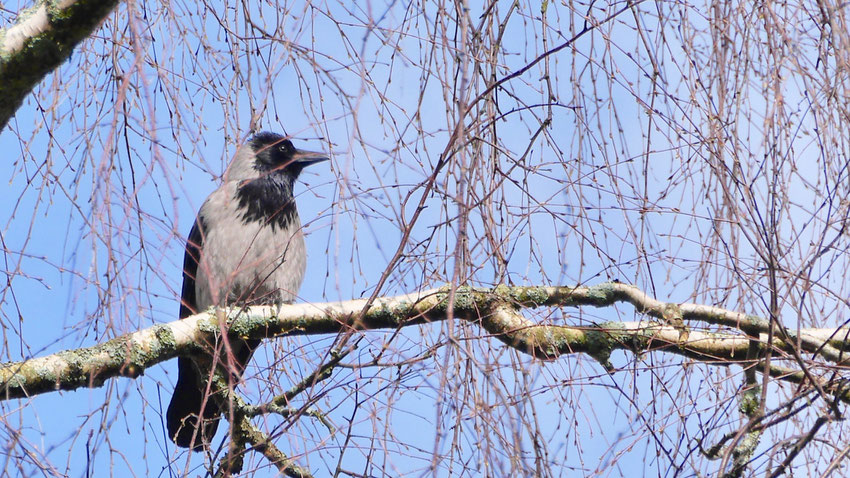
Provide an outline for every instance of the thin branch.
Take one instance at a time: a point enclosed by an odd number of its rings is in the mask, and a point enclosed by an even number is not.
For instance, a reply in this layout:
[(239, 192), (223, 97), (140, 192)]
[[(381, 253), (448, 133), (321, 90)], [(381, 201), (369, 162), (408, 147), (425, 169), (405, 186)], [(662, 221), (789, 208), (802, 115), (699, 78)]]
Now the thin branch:
[(257, 451), (267, 458), (278, 470), (281, 474), (293, 478), (309, 478), (313, 476), (309, 471), (295, 463), (273, 443), (268, 435), (260, 430), (250, 421), (249, 416), (254, 407), (249, 406), (243, 399), (230, 388), (224, 380), (220, 377), (216, 380), (216, 386), (227, 395), (228, 404), (232, 406), (235, 418), (234, 425), (231, 429), (231, 440), (228, 451), (222, 459), (215, 476), (229, 476), (234, 473), (241, 473), (247, 444), (251, 447), (248, 449)]

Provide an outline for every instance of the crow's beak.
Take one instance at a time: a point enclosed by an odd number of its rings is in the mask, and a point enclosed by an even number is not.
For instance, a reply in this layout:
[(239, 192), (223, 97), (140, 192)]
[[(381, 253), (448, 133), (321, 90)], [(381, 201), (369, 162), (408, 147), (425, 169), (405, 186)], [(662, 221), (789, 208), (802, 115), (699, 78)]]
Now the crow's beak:
[(304, 167), (320, 162), (329, 160), (328, 154), (321, 152), (317, 152), (302, 150), (296, 150), (291, 160), (296, 163), (302, 167)]

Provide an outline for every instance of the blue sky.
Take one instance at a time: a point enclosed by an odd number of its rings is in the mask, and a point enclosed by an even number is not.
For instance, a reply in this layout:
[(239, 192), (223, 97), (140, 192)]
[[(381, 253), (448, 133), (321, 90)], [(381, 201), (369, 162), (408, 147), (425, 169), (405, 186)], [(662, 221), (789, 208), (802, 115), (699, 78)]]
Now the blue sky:
[[(469, 56), (487, 53), (453, 51), (456, 24), (430, 4), (424, 13), (415, 6), (392, 1), (385, 4), (258, 4), (249, 12), (187, 4), (120, 6), (102, 29), (28, 99), (0, 138), (7, 160), (0, 163), (11, 205), (0, 216), (6, 273), (11, 282), (0, 297), (4, 333), (3, 360), (17, 360), (87, 345), (176, 317), (183, 241), (204, 198), (214, 189), (232, 154), (254, 127), (292, 135), (300, 148), (329, 151), (333, 161), (306, 170), (298, 190), (298, 206), (307, 234), (309, 269), (298, 300), (316, 302), (369, 296), (401, 240), (401, 222), (410, 218), (427, 179), (450, 137), (463, 70), (471, 83), (469, 100), (484, 88)], [(664, 49), (653, 60), (661, 66), (661, 91), (649, 78), (650, 65), (634, 22), (655, 42), (663, 32), (674, 45), (678, 31), (642, 11), (607, 23), (498, 90), (498, 110), (474, 112), (494, 121), (498, 145), (487, 141), (491, 128), (474, 129), (485, 140), (467, 145), (439, 180), (383, 293), (394, 294), (443, 285), (453, 279), (461, 164), (477, 165), (468, 187), (483, 201), (470, 209), (467, 272), (472, 284), (594, 284), (613, 279), (634, 283), (668, 301), (704, 300), (736, 306), (747, 292), (721, 290), (731, 274), (721, 259), (714, 270), (698, 267), (710, 248), (699, 246), (711, 233), (716, 191), (697, 190), (690, 181), (704, 173), (707, 152), (694, 142), (704, 133), (692, 117), (712, 95), (674, 102), (679, 93), (700, 91), (679, 52)], [(449, 475), (481, 476), (510, 468), (509, 449), (528, 467), (536, 451), (561, 474), (664, 474), (672, 464), (692, 466), (694, 442), (707, 422), (724, 430), (737, 426), (734, 394), (742, 379), (703, 366), (681, 367), (681, 360), (658, 354), (639, 358), (617, 352), (612, 360), (621, 370), (611, 376), (585, 355), (541, 363), (510, 350), (472, 325), (435, 324), (406, 330), (394, 339), (389, 332), (369, 332), (349, 363), (365, 362), (389, 343), (389, 362), (413, 359), (435, 346), (435, 355), (406, 367), (342, 369), (314, 391), (337, 432), (305, 417), (290, 429), (275, 428), (280, 447), (319, 476), (328, 476), (335, 466), (368, 474), (383, 469), (390, 475)], [(38, 461), (70, 475), (167, 476), (201, 473), (203, 455), (183, 453), (165, 439), (161, 415), (170, 398), (176, 363), (154, 367), (137, 380), (116, 379), (99, 389), (50, 394), (4, 404), (6, 440), (13, 452), (38, 456), (22, 465), (25, 474), (38, 474)], [(519, 69), (549, 48), (584, 27), (583, 16), (550, 3), (544, 27), (537, 4), (521, 4), (506, 24), (496, 77)], [(316, 366), (332, 344), (332, 336), (277, 339), (258, 352), (243, 391), (251, 399), (269, 398), (268, 381), (278, 394)], [(531, 312), (534, 321), (576, 324), (614, 320), (639, 320), (630, 307)], [(759, 152), (759, 125), (744, 128)], [(265, 460), (252, 455), (250, 465), (272, 474)], [(551, 123), (539, 137), (534, 134), (551, 110)], [(483, 13), (473, 6), (469, 16), (474, 26)], [(599, 20), (612, 12), (588, 9)], [(801, 189), (797, 196), (803, 203), (813, 195)], [(789, 86), (788, 102), (801, 100)], [(504, 16), (511, 2), (497, 4)], [(743, 262), (753, 253), (743, 245)], [(750, 106), (763, 105), (754, 94)]]

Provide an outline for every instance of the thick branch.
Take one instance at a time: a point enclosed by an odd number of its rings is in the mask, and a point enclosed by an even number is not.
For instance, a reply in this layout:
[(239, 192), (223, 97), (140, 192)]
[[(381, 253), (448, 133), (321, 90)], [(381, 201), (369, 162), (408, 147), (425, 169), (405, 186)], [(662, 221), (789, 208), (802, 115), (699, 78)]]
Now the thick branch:
[[(119, 376), (137, 376), (147, 368), (181, 354), (188, 355), (201, 351), (198, 344), (207, 343), (220, 331), (218, 320), (228, 320), (230, 333), (235, 337), (249, 338), (336, 333), (344, 330), (392, 329), (446, 319), (448, 312), (448, 287), (424, 292), (376, 300), (359, 321), (366, 299), (332, 303), (261, 306), (204, 313), (126, 335), (94, 347), (60, 352), (50, 356), (0, 365), (0, 383), (5, 384), (5, 398), (19, 398), (49, 391), (99, 386), (108, 378)], [(731, 318), (741, 318), (740, 324), (752, 324), (750, 316), (717, 308), (688, 304), (677, 305), (653, 300), (634, 287), (618, 283), (608, 283), (590, 287), (498, 287), (491, 289), (457, 288), (453, 303), (453, 316), (480, 325), (497, 339), (537, 358), (553, 359), (565, 354), (587, 353), (607, 366), (610, 351), (621, 349), (638, 353), (661, 350), (705, 361), (751, 365), (746, 359), (750, 336), (731, 332), (684, 331), (680, 325), (671, 326), (653, 322), (609, 322), (587, 327), (536, 324), (519, 313), (520, 309), (544, 306), (609, 306), (619, 302), (629, 302), (648, 315), (668, 318), (671, 308), (680, 308), (688, 319), (701, 319), (711, 323), (736, 324)], [(808, 343), (821, 346), (821, 351), (836, 348), (824, 345), (828, 339), (844, 348), (836, 339), (847, 330), (802, 330), (800, 336)], [(772, 375), (795, 382), (801, 381), (800, 376), (777, 369)], [(774, 338), (774, 347), (782, 348), (787, 345)], [(761, 333), (760, 341), (766, 348), (767, 334)]]
[(15, 26), (0, 30), (0, 131), (5, 128), (9, 120), (20, 106), (23, 100), (42, 79), (68, 58), (76, 45), (92, 33), (117, 4), (119, 0), (61, 0), (57, 1), (41, 0), (33, 7), (21, 13)]

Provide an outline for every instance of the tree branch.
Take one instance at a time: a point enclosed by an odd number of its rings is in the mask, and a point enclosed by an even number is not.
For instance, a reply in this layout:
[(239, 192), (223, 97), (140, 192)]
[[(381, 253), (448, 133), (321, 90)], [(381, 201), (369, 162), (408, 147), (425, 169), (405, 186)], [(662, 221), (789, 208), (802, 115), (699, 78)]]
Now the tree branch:
[(94, 31), (117, 4), (119, 0), (62, 0), (58, 1), (42, 0), (33, 7), (20, 13), (16, 24), (0, 31), (0, 132), (4, 129), (25, 98), (44, 77), (59, 66), (70, 56), (75, 46)]
[[(751, 336), (742, 332), (752, 328), (760, 319), (737, 312), (702, 305), (665, 303), (651, 298), (635, 287), (620, 283), (606, 283), (590, 287), (497, 287), (492, 289), (457, 287), (453, 304), (454, 316), (480, 325), (494, 337), (512, 347), (541, 359), (554, 359), (564, 354), (586, 353), (610, 369), (608, 358), (613, 350), (629, 350), (635, 353), (662, 351), (721, 364), (753, 365), (753, 361), (746, 359)], [(227, 309), (217, 315), (214, 310), (129, 334), (92, 347), (60, 352), (49, 356), (0, 365), (0, 383), (4, 384), (5, 398), (21, 398), (49, 391), (101, 386), (106, 379), (118, 376), (137, 377), (148, 367), (181, 355), (190, 355), (202, 351), (198, 344), (207, 343), (224, 329), (239, 338), (265, 338), (288, 335), (311, 335), (353, 330), (390, 329), (445, 320), (449, 302), (449, 291), (449, 287), (377, 300), (361, 315), (366, 298), (344, 302), (251, 307), (242, 309)], [(668, 318), (671, 308), (678, 308), (687, 319), (738, 328), (712, 332), (685, 329), (680, 325), (671, 326), (656, 322), (607, 322), (585, 327), (535, 324), (520, 313), (522, 308), (591, 306), (602, 307), (618, 303), (628, 301), (648, 316)], [(847, 345), (835, 339), (848, 333), (843, 329), (803, 329), (798, 336), (802, 342), (817, 347), (818, 355), (829, 361), (838, 362), (841, 354), (835, 346)], [(769, 372), (780, 379), (796, 383), (804, 381), (799, 371), (777, 368)], [(825, 380), (820, 384), (845, 401), (850, 401), (848, 390)], [(791, 346), (774, 337), (772, 346), (780, 351)], [(766, 350), (767, 333), (758, 333), (762, 351)], [(218, 320), (228, 320), (229, 326), (219, 327)]]

